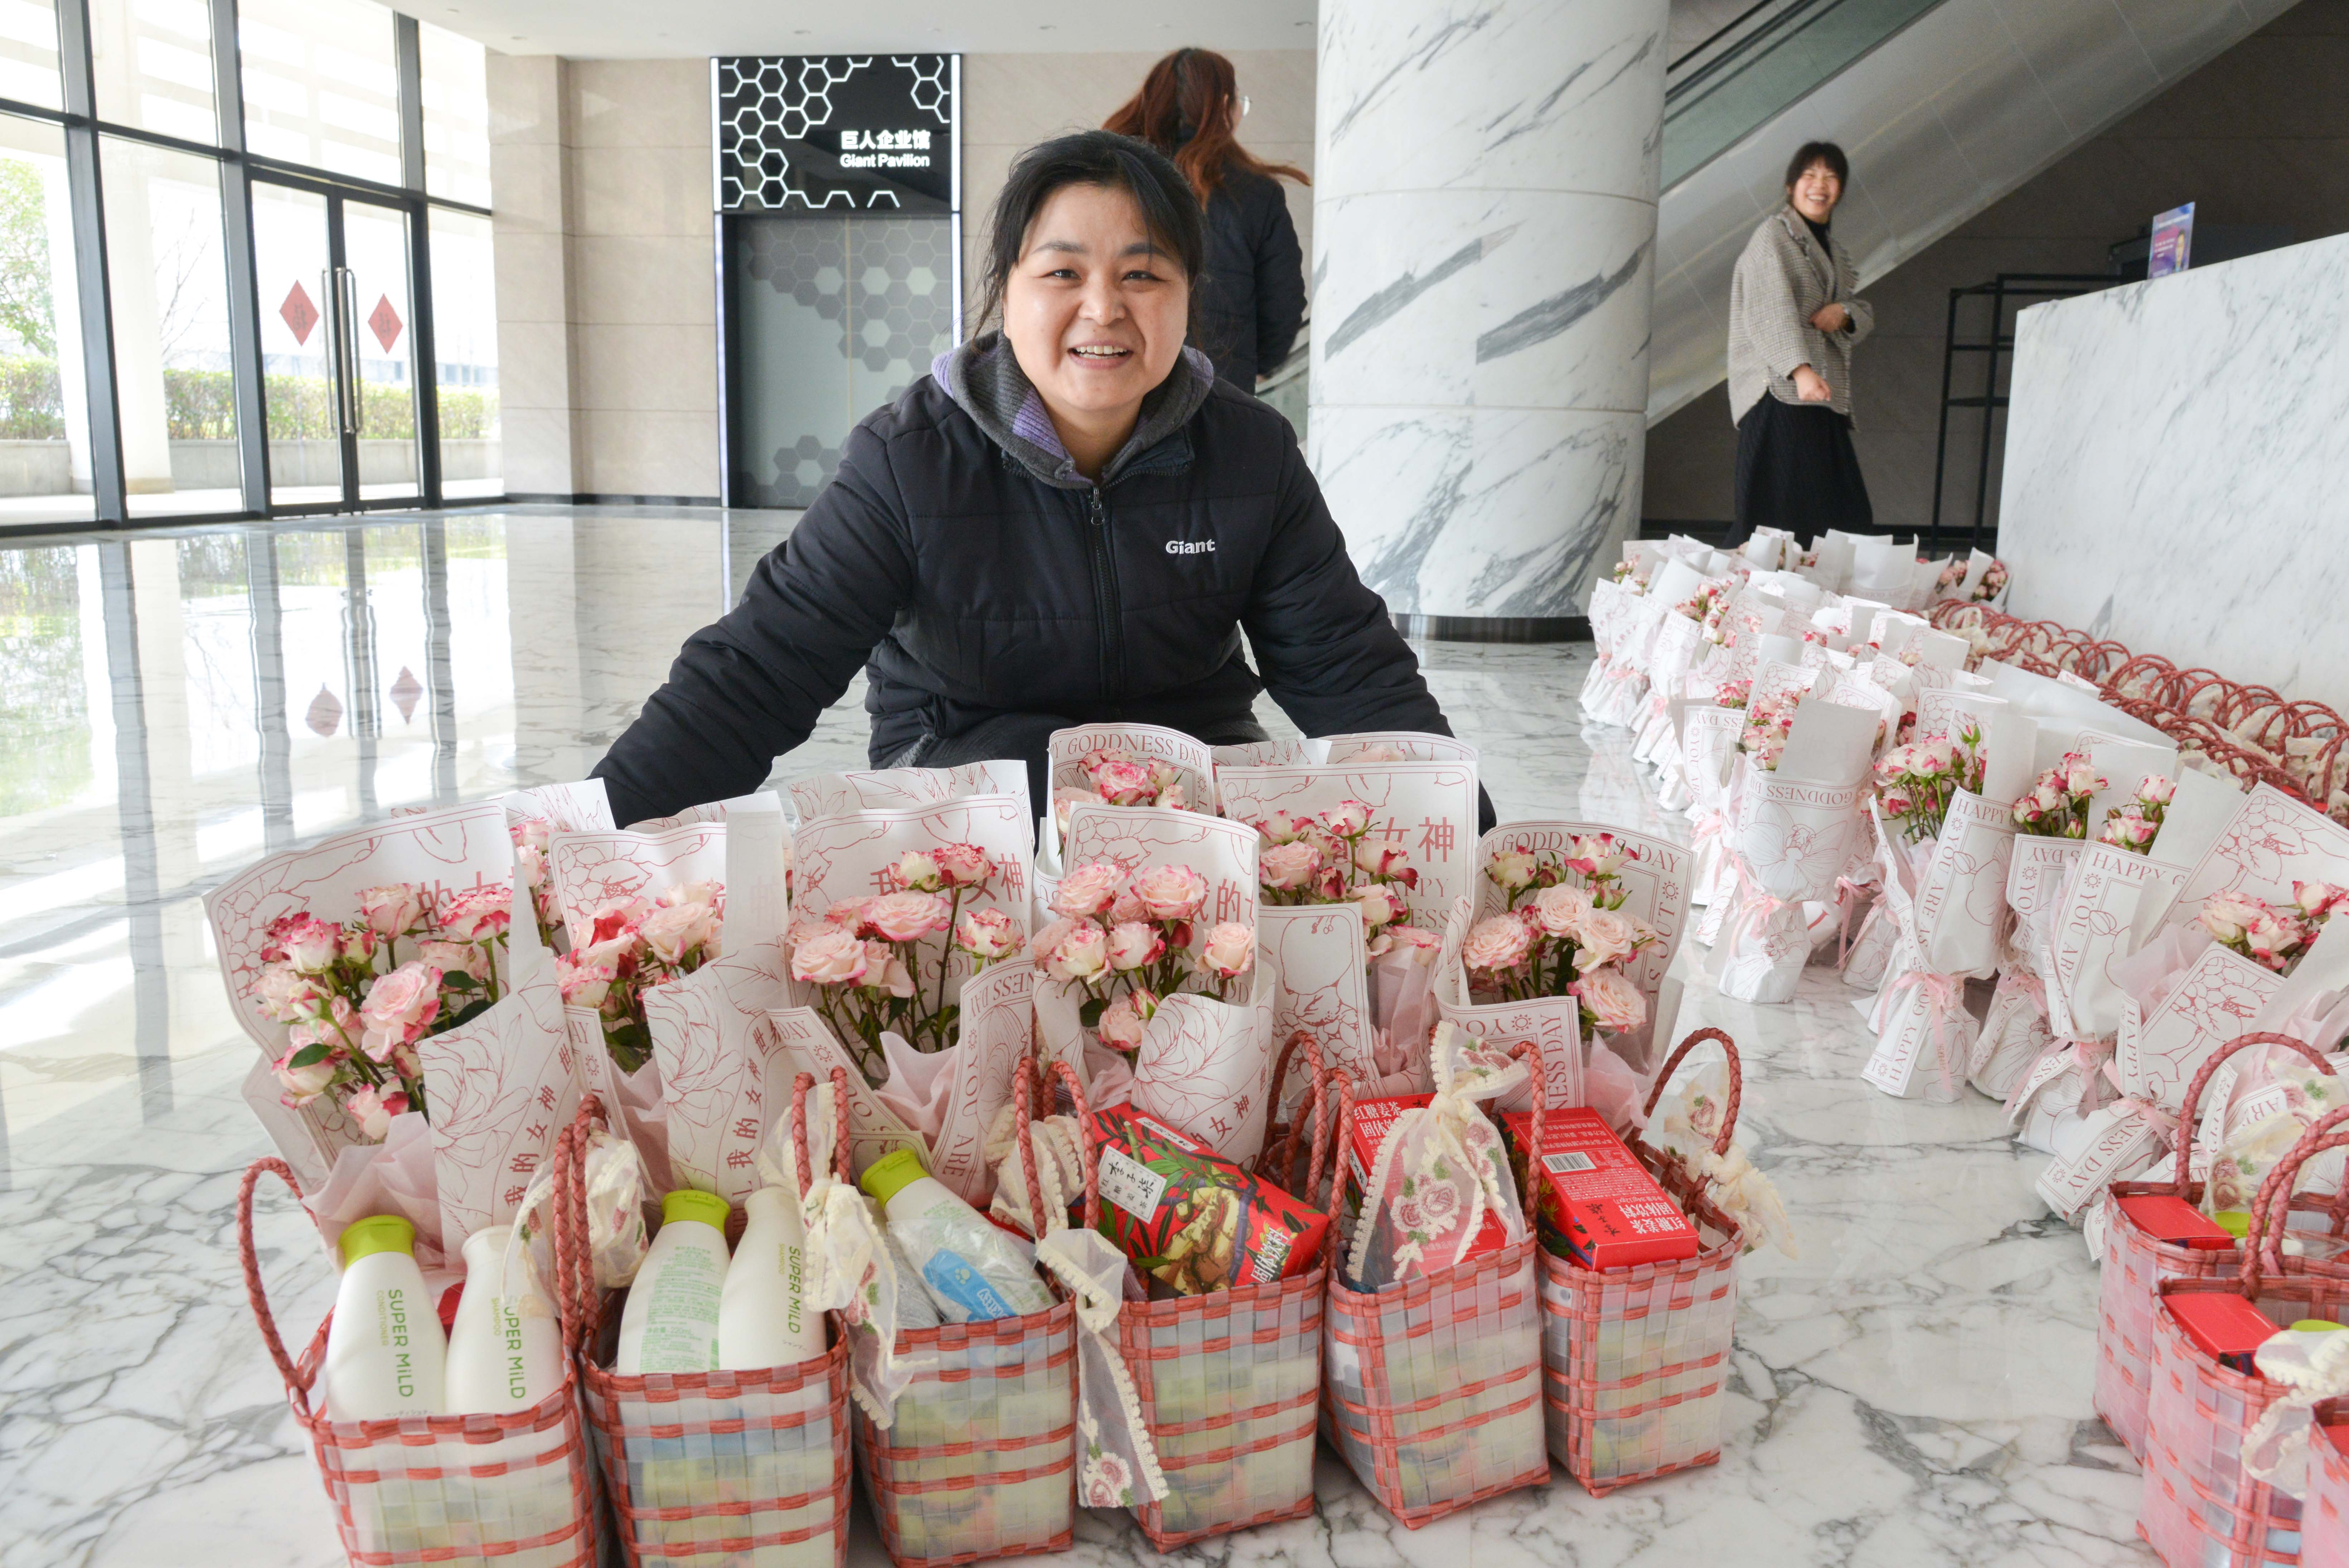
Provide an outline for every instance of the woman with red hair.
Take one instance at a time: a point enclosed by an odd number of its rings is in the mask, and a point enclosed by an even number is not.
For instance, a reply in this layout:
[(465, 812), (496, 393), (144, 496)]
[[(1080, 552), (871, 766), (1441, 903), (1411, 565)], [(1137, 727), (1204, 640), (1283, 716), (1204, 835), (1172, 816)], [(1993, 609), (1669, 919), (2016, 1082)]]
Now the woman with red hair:
[(1229, 58), (1212, 51), (1185, 47), (1155, 63), (1138, 93), (1104, 122), (1104, 129), (1149, 142), (1171, 159), (1193, 188), (1204, 209), (1207, 241), (1205, 275), (1195, 282), (1194, 340), (1210, 356), (1218, 377), (1249, 391), (1289, 353), (1305, 312), (1302, 254), (1278, 177), (1309, 184), (1309, 175), (1292, 165), (1265, 163), (1239, 146), (1236, 132), (1248, 107)]

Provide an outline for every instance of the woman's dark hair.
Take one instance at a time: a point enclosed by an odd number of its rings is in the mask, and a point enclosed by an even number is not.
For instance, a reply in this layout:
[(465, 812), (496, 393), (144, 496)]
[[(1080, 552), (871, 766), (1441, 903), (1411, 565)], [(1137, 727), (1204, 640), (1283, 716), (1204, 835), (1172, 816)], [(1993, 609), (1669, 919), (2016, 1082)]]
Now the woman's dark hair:
[(1154, 65), (1138, 93), (1104, 120), (1105, 130), (1148, 141), (1175, 161), (1203, 206), (1232, 169), (1310, 184), (1307, 173), (1294, 165), (1267, 163), (1246, 151), (1236, 140), (1232, 122), (1237, 99), (1236, 72), (1228, 57), (1212, 51), (1187, 47), (1166, 56)]
[(1834, 142), (1815, 140), (1806, 143), (1796, 151), (1787, 166), (1784, 185), (1790, 189), (1797, 183), (1802, 174), (1815, 163), (1825, 163), (1840, 182), (1847, 185), (1849, 179), (1847, 159), (1842, 149)]
[(1170, 160), (1145, 141), (1104, 130), (1088, 130), (1062, 136), (1030, 148), (1015, 161), (992, 212), (983, 279), (982, 306), (977, 319), (980, 328), (999, 316), (1008, 281), (1019, 263), (1029, 228), (1053, 194), (1067, 186), (1090, 184), (1123, 191), (1135, 201), (1148, 235), (1160, 252), (1181, 266), (1195, 293), (1204, 270), (1204, 236), (1200, 205), (1190, 186)]

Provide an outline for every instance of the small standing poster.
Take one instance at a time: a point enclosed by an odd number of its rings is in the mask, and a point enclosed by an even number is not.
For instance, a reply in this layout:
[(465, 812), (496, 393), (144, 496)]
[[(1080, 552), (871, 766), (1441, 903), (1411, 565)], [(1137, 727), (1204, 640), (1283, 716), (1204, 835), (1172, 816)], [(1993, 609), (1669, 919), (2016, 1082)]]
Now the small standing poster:
[(2189, 268), (2195, 203), (2190, 202), (2158, 215), (2152, 222), (2147, 272), (2148, 278), (2158, 278)]

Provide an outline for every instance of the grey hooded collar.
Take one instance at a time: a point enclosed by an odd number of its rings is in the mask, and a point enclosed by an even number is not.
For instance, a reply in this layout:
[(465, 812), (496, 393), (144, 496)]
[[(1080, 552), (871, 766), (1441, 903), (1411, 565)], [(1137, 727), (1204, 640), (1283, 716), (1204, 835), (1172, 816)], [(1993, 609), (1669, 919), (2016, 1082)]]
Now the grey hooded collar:
[[(1094, 484), (1077, 470), (1034, 387), (1025, 376), (1000, 332), (988, 332), (936, 356), (930, 373), (948, 394), (1009, 456), (1040, 482), (1061, 489), (1091, 489)], [(1212, 362), (1199, 349), (1186, 345), (1166, 379), (1145, 397), (1135, 430), (1102, 470), (1102, 483), (1112, 483), (1172, 438), (1180, 440), (1182, 429), (1206, 401), (1215, 384)], [(1189, 457), (1188, 441), (1183, 440), (1168, 466), (1180, 467)]]

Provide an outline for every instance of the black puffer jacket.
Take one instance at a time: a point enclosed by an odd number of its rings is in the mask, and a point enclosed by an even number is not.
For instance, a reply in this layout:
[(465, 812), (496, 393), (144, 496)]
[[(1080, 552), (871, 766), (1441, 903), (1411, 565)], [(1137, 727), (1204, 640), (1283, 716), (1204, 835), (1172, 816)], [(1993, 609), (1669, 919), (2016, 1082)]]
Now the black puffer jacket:
[[(1212, 737), (1247, 724), (1255, 695), (1266, 689), (1307, 734), (1386, 729), (1451, 732), (1380, 597), (1362, 586), (1287, 422), (1275, 410), (1216, 379), (1195, 349), (1149, 398), (1135, 433), (1094, 485), (1078, 473), (1008, 348), (992, 334), (947, 355), (897, 401), (851, 431), (839, 472), (786, 541), (759, 564), (737, 608), (688, 639), (664, 684), (597, 767), (623, 824), (756, 789), (778, 755), (798, 746), (862, 665), (867, 675), (873, 764), (883, 766), (925, 735), (955, 737), (999, 711), (1054, 713), (1076, 722), (1137, 721)], [(1262, 665), (1261, 680), (1241, 654), (1242, 628)]]
[(1251, 391), (1257, 377), (1273, 369), (1289, 353), (1304, 317), (1306, 302), (1301, 249), (1284, 192), (1276, 179), (1235, 168), (1226, 174), (1206, 205), (1206, 254), (1204, 277), (1194, 307), (1194, 337), (1213, 359), (1218, 376)]

